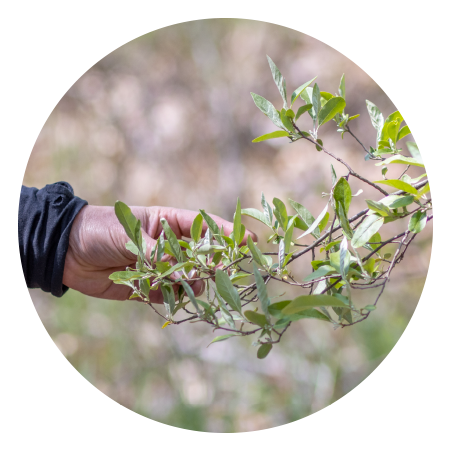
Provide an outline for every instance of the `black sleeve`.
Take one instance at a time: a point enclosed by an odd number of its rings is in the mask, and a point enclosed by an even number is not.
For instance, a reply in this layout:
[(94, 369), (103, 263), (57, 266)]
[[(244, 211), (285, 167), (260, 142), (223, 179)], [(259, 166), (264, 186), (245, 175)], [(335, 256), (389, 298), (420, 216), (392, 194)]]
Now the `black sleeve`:
[(68, 249), (70, 232), (74, 219), (83, 206), (87, 205), (86, 201), (74, 196), (72, 187), (67, 182), (58, 182), (39, 189), (22, 186), (20, 198), (18, 227), (20, 254), (26, 282), (29, 288), (39, 288), (57, 297), (61, 297), (69, 288), (62, 283), (66, 253)]

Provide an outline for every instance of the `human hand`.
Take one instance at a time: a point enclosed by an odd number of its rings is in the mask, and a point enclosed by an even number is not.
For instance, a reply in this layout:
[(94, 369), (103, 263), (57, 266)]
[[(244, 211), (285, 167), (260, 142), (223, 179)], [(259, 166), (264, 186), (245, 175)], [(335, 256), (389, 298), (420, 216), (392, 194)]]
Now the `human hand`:
[[(87, 205), (82, 209), (73, 222), (69, 240), (69, 245), (66, 257), (63, 278), (63, 284), (71, 288), (93, 297), (118, 300), (127, 300), (133, 292), (131, 287), (115, 284), (108, 278), (111, 273), (118, 271), (124, 271), (127, 266), (135, 267), (136, 256), (125, 248), (125, 244), (130, 240), (116, 216), (113, 207)], [(190, 227), (198, 212), (167, 207), (131, 207), (131, 211), (137, 219), (141, 221), (142, 234), (147, 244), (146, 256), (149, 261), (151, 250), (156, 243), (156, 239), (162, 231), (161, 218), (165, 218), (178, 239), (190, 235)], [(233, 230), (233, 224), (217, 216), (212, 216), (220, 228), (223, 224), (225, 234), (230, 235)], [(201, 294), (204, 289), (204, 282), (198, 279), (191, 286), (196, 296)], [(162, 303), (163, 299), (160, 289), (150, 292), (150, 301), (156, 303)], [(244, 244), (249, 234), (256, 240), (256, 234), (246, 231), (243, 242)], [(203, 236), (207, 229), (207, 224), (203, 222)]]

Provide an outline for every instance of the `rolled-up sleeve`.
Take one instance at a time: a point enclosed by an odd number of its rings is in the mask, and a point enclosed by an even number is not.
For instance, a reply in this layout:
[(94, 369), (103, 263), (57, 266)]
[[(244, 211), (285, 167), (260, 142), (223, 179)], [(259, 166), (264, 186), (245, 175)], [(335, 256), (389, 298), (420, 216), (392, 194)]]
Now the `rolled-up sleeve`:
[(20, 253), (25, 280), (29, 288), (39, 288), (57, 297), (61, 297), (69, 288), (62, 283), (65, 259), (68, 248), (70, 231), (75, 217), (88, 202), (75, 196), (72, 188), (68, 182), (57, 182), (40, 189), (22, 186), (20, 198), (18, 228)]

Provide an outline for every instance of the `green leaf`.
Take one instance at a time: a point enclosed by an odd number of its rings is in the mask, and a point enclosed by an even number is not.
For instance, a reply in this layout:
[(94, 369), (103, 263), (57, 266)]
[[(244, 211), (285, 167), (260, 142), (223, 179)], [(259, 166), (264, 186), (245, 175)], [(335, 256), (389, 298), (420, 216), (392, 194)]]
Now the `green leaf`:
[(405, 126), (401, 128), (398, 133), (397, 138), (396, 140), (398, 141), (405, 137), (411, 133), (409, 127), (407, 126)]
[(350, 205), (352, 199), (352, 195), (351, 188), (345, 177), (341, 177), (336, 184), (333, 191), (333, 196), (336, 202), (341, 202), (344, 207), (345, 213), (348, 214)]
[(293, 231), (295, 223), (295, 218), (296, 220), (297, 216), (295, 216), (290, 219), (285, 233), (284, 242), (284, 247), (285, 253), (289, 253), (290, 248), (292, 240)]
[(269, 309), (269, 313), (273, 316), (277, 318), (281, 317), (282, 315), (281, 311), (289, 304), (290, 304), (291, 300), (284, 300), (279, 302), (271, 304), (268, 309)]
[(405, 207), (413, 203), (415, 198), (414, 195), (410, 195), (406, 196), (403, 196), (399, 198), (396, 198), (392, 203), (388, 204), (388, 207), (392, 209), (396, 209), (401, 207)]
[(421, 232), (424, 228), (427, 222), (427, 216), (426, 212), (417, 211), (417, 212), (412, 215), (409, 222), (408, 227), (409, 231), (414, 232), (412, 233), (417, 233)]
[(162, 258), (164, 254), (165, 244), (164, 234), (164, 230), (163, 230), (160, 235), (157, 241), (157, 248), (156, 253), (157, 261), (161, 261)]
[[(303, 206), (297, 202), (291, 199), (287, 199), (292, 207), (297, 213), (301, 222), (299, 228), (305, 231), (313, 224), (315, 220), (312, 214)], [(315, 229), (312, 233), (316, 238), (319, 237), (320, 233), (319, 229)]]
[(137, 219), (132, 213), (129, 207), (124, 203), (120, 201), (116, 201), (115, 206), (115, 213), (119, 221), (123, 227), (127, 235), (137, 247), (138, 243), (136, 239), (135, 232), (137, 224)]
[(284, 232), (285, 230), (286, 232), (288, 221), (288, 217), (287, 213), (286, 208), (283, 202), (277, 198), (274, 198), (273, 201), (274, 207), (275, 205), (275, 209), (273, 212), (279, 223)]
[(219, 307), (222, 314), (222, 316), (225, 321), (231, 328), (235, 329), (235, 323), (232, 315), (226, 307), (225, 303), (221, 296), (216, 292), (217, 298), (219, 303)]
[(234, 287), (229, 277), (225, 272), (221, 270), (217, 270), (215, 276), (215, 280), (217, 289), (219, 293), (222, 297), (230, 306), (234, 310), (239, 313), (241, 313), (241, 302), (238, 291)]
[(225, 243), (221, 236), (221, 234), (218, 226), (216, 223), (204, 210), (200, 209), (200, 213), (207, 224), (209, 229), (219, 243), (220, 245), (225, 246)]
[(192, 264), (188, 262), (181, 262), (183, 263), (178, 263), (171, 267), (163, 273), (156, 278), (158, 279), (163, 278), (169, 276), (173, 273), (180, 270), (190, 264)]
[(390, 164), (399, 164), (410, 165), (424, 168), (424, 164), (414, 158), (407, 157), (402, 155), (394, 155), (379, 163), (378, 163), (374, 165), (378, 166)]
[(296, 314), (286, 316), (282, 316), (282, 318), (273, 326), (276, 327), (285, 326), (289, 322), (295, 321), (301, 319), (306, 319), (311, 318), (325, 321), (330, 322), (330, 319), (324, 314), (314, 309), (308, 309), (300, 312)]
[(283, 100), (284, 108), (288, 109), (287, 103), (286, 90), (285, 81), (279, 70), (275, 64), (272, 60), (268, 55), (266, 55), (267, 57), (272, 74), (275, 83), (278, 89)]
[(137, 246), (131, 241), (130, 241), (125, 244), (126, 249), (133, 253), (133, 254), (138, 255), (139, 255), (139, 250)]
[(286, 137), (290, 135), (290, 133), (286, 131), (274, 131), (276, 132), (269, 133), (258, 137), (251, 141), (254, 143), (255, 143), (271, 139), (283, 137)]
[(266, 200), (263, 191), (261, 194), (261, 204), (263, 208), (264, 214), (266, 218), (268, 224), (272, 225), (273, 219), (273, 214), (271, 206), (269, 204)]
[(321, 106), (320, 98), (321, 98), (320, 94), (320, 90), (316, 82), (315, 84), (312, 93), (312, 98), (311, 96), (313, 108), (316, 117), (318, 116), (320, 112)]
[(351, 239), (353, 235), (353, 231), (351, 227), (350, 226), (344, 207), (343, 207), (341, 202), (337, 202), (337, 208), (336, 213), (338, 217), (340, 224), (341, 225), (344, 232), (344, 233), (348, 239)]
[(329, 100), (334, 97), (332, 94), (324, 91), (321, 91), (321, 102), (322, 106)]
[(335, 170), (332, 164), (330, 164), (331, 168), (332, 185), (332, 188), (336, 185), (337, 177)]
[(417, 195), (418, 191), (413, 187), (409, 184), (403, 181), (395, 179), (391, 179), (393, 180), (384, 180), (374, 181), (374, 183), (384, 184), (406, 192), (411, 193)]
[(370, 200), (365, 200), (368, 205), (369, 208), (382, 216), (390, 216), (391, 212), (389, 208), (385, 205), (383, 203)]
[(141, 278), (145, 276), (147, 274), (146, 273), (135, 271), (120, 271), (112, 273), (110, 276), (109, 274), (109, 279), (115, 281), (128, 281)]
[(270, 315), (268, 309), (270, 302), (267, 292), (267, 289), (263, 279), (255, 263), (253, 261), (253, 271), (257, 288), (258, 296), (261, 303), (262, 309), (265, 315), (268, 322), (270, 323)]
[(295, 113), (292, 109), (288, 109), (286, 112), (286, 116), (293, 120), (295, 119)]
[(256, 209), (252, 208), (248, 208), (246, 209), (242, 209), (240, 214), (245, 215), (251, 217), (257, 220), (270, 227), (271, 227), (271, 224), (269, 223), (265, 214)]
[(422, 157), (418, 148), (417, 144), (413, 142), (409, 141), (405, 143), (406, 144), (410, 153), (414, 159), (420, 162), (421, 163), (423, 163)]
[(291, 315), (306, 309), (323, 306), (347, 307), (347, 305), (337, 298), (330, 295), (321, 294), (317, 295), (308, 295), (300, 296), (295, 299), (287, 306), (282, 310), (282, 315)]
[(341, 97), (333, 97), (325, 104), (319, 113), (318, 117), (319, 125), (320, 126), (334, 118), (336, 114), (341, 113), (344, 109), (346, 105), (345, 100)]
[(257, 358), (260, 359), (264, 359), (269, 354), (272, 349), (273, 345), (268, 343), (263, 343), (259, 348), (257, 352)]
[[(299, 87), (292, 93), (291, 100), (291, 109), (292, 107), (292, 106), (305, 89), (318, 77), (315, 77), (309, 81), (305, 83)], [(297, 114), (298, 116), (298, 111)], [(296, 119), (298, 118), (297, 116)]]
[(236, 333), (232, 333), (230, 334), (222, 335), (215, 338), (214, 338), (208, 346), (214, 343), (226, 340), (232, 337), (238, 336), (240, 335)]
[(345, 74), (343, 74), (340, 81), (339, 90), (339, 96), (343, 98), (345, 100), (346, 91), (345, 84)]
[[(388, 141), (390, 137), (394, 143), (401, 123), (403, 120), (403, 118), (399, 112), (400, 111), (396, 111), (389, 115), (386, 119), (383, 128), (381, 132), (380, 140)], [(392, 134), (395, 139), (392, 139), (390, 133)]]
[(299, 117), (307, 111), (308, 111), (312, 108), (312, 104), (307, 104), (300, 107), (299, 108), (295, 116), (295, 121), (297, 121)]
[(312, 281), (316, 279), (324, 277), (333, 272), (336, 272), (335, 268), (329, 265), (323, 265), (303, 279), (304, 282), (307, 282)]
[(233, 229), (233, 233), (235, 242), (239, 245), (243, 238), (243, 234), (241, 237), (241, 206), (239, 198), (237, 200), (236, 211), (234, 216)]
[(264, 328), (264, 326), (268, 324), (268, 321), (265, 315), (257, 313), (253, 311), (249, 310), (248, 310), (244, 312), (245, 317), (252, 323), (256, 324), (262, 328)]
[(370, 118), (373, 126), (377, 132), (377, 144), (380, 139), (382, 128), (383, 130), (384, 123), (384, 119), (382, 114), (375, 104), (366, 99), (366, 103)]
[(384, 218), (377, 215), (371, 215), (366, 217), (356, 230), (352, 239), (352, 247), (356, 248), (360, 247), (367, 243), (372, 236), (380, 229), (384, 222)]
[(166, 219), (162, 218), (160, 220), (165, 234), (169, 243), (170, 248), (173, 254), (179, 263), (183, 262), (183, 257), (180, 245), (177, 238), (175, 234), (170, 227)]
[(319, 230), (320, 234), (325, 228), (328, 222), (330, 216), (331, 215), (327, 212), (321, 221), (318, 225)]
[(200, 240), (202, 231), (203, 219), (202, 215), (198, 214), (192, 223), (190, 231), (191, 238), (197, 243)]
[(424, 195), (430, 191), (430, 186), (428, 182), (427, 184), (420, 189), (414, 199), (417, 200), (418, 200)]
[(281, 121), (280, 114), (273, 105), (273, 104), (264, 98), (256, 94), (252, 93), (251, 94), (256, 106), (279, 128), (284, 129), (284, 127)]
[(200, 308), (199, 308), (197, 300), (191, 287), (185, 280), (181, 280), (181, 283), (183, 287), (191, 302), (195, 308), (198, 314), (202, 313), (201, 312)]
[(345, 235), (341, 242), (340, 247), (339, 254), (340, 260), (339, 271), (343, 279), (345, 280), (350, 268), (350, 254), (348, 251), (348, 244)]
[(163, 285), (162, 284), (161, 289), (163, 295), (163, 299), (164, 305), (170, 317), (172, 314), (175, 308), (175, 296), (173, 288), (171, 285)]
[(250, 275), (249, 273), (239, 272), (230, 276), (230, 280), (234, 283), (241, 279), (246, 278)]
[(305, 232), (300, 236), (296, 239), (299, 239), (313, 232), (318, 226), (324, 217), (327, 211), (328, 207), (328, 201), (324, 209), (319, 215), (317, 218)]
[(285, 129), (289, 130), (290, 132), (294, 133), (295, 131), (294, 127), (293, 127), (291, 119), (286, 115), (286, 110), (283, 108), (280, 113), (280, 118), (283, 124)]
[(261, 252), (259, 248), (255, 245), (251, 237), (252, 236), (248, 236), (247, 244), (249, 248), (254, 261), (262, 267), (266, 267), (266, 260), (264, 256)]

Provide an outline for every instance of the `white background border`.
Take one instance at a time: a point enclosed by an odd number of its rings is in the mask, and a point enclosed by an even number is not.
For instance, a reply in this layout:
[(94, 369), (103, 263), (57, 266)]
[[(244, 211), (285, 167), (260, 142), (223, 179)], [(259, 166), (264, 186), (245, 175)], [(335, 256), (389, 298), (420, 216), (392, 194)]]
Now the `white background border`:
[[(222, 449), (231, 446), (269, 448), (291, 445), (317, 449), (328, 448), (444, 448), (448, 443), (447, 431), (450, 373), (448, 359), (448, 276), (444, 273), (449, 261), (439, 243), (449, 241), (445, 226), (450, 219), (444, 194), (448, 192), (450, 152), (448, 141), (448, 45), (450, 41), (448, 14), (442, 1), (333, 1), (307, 2), (286, 0), (282, 2), (242, 1), (213, 2), (172, 0), (167, 2), (96, 0), (71, 2), (44, 1), (3, 2), (1, 38), (2, 52), (1, 87), (2, 187), (2, 228), (1, 363), (1, 443), (5, 449), (39, 448), (54, 449), (126, 448), (154, 446)], [(166, 426), (133, 413), (105, 396), (74, 370), (49, 337), (33, 306), (23, 280), (17, 241), (17, 213), (20, 187), (28, 158), (39, 132), (56, 103), (82, 74), (104, 56), (130, 40), (155, 29), (184, 21), (218, 17), (232, 17), (268, 21), (296, 29), (323, 41), (354, 61), (377, 82), (401, 111), (412, 130), (426, 161), (435, 207), (433, 256), (424, 292), (411, 322), (397, 345), (380, 367), (353, 391), (331, 406), (298, 422), (266, 431), (221, 435), (188, 431)]]

